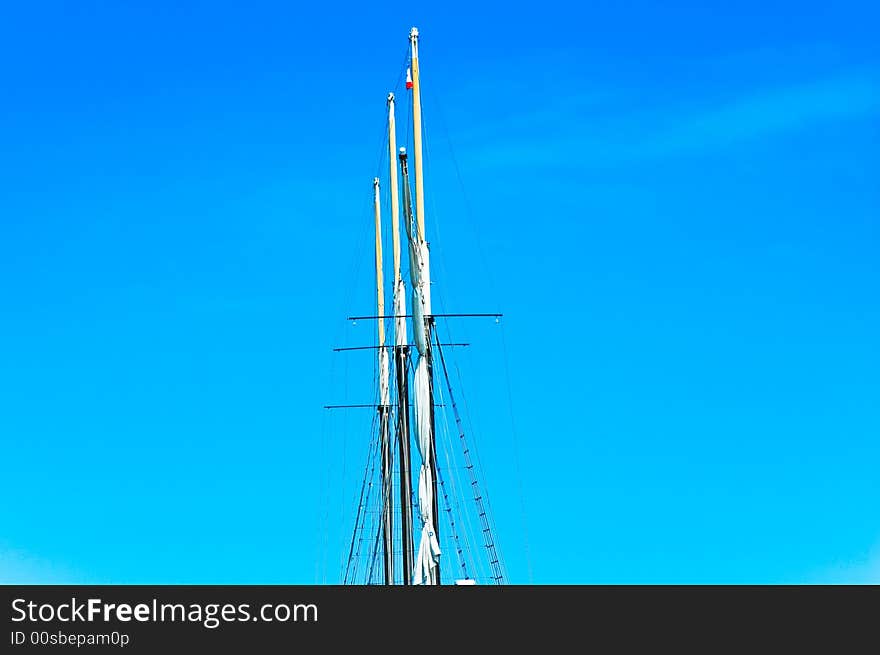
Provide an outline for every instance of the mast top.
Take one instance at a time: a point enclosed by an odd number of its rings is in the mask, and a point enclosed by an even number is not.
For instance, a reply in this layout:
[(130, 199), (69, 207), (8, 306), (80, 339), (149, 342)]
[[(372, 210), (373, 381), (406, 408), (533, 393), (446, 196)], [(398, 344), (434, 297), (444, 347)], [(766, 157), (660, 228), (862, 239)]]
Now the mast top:
[(390, 104), (394, 102), (395, 98), (395, 96), (393, 92), (389, 92), (387, 98), (387, 103)]
[[(409, 39), (411, 46), (411, 58), (415, 63), (418, 59), (418, 47), (419, 33), (417, 28), (413, 27), (410, 32)], [(414, 66), (416, 65), (414, 62)], [(408, 84), (408, 88), (410, 88)]]

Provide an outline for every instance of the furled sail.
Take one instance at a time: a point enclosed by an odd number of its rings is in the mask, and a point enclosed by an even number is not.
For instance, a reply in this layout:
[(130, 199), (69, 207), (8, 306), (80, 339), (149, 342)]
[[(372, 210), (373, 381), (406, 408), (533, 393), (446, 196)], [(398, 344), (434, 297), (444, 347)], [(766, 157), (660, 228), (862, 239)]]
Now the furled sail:
[(384, 292), (379, 178), (373, 180), (376, 245), (376, 279), (378, 324), (378, 354), (380, 399), (378, 409), (380, 425), (381, 442), (382, 507), (384, 546), (384, 575), (386, 584), (393, 584), (393, 511), (391, 499), (392, 462), (389, 424), (390, 418), (390, 379), (388, 351), (385, 344), (384, 309), (385, 305)]
[(410, 215), (407, 222), (412, 293), (412, 314), (413, 334), (417, 355), (414, 378), (414, 410), (418, 447), (421, 458), (418, 487), (419, 509), (422, 527), (414, 575), (414, 584), (439, 584), (439, 560), (441, 552), (437, 533), (435, 464), (431, 359), (430, 324), (431, 313), (429, 256), (424, 227), (424, 199), (422, 165), (421, 111), (418, 54), (418, 30), (414, 28), (410, 32), (411, 54), (411, 83), (413, 106), (413, 128), (416, 208), (415, 219)]
[(422, 529), (416, 560), (414, 584), (433, 584), (435, 579), (434, 569), (438, 566), (441, 552), (437, 538), (433, 510), (435, 504), (434, 493), (435, 485), (431, 463), (433, 447), (432, 403), (428, 362), (429, 336), (425, 317), (430, 315), (428, 252), (427, 243), (419, 237), (415, 224), (409, 223), (408, 229), (412, 294), (414, 342), (417, 350), (417, 358), (414, 377), (414, 408), (417, 444), (421, 458), (418, 486), (419, 507)]
[[(408, 378), (409, 347), (407, 339), (405, 285), (401, 275), (401, 258), (399, 212), (395, 110), (395, 98), (393, 92), (387, 96), (388, 112), (389, 175), (391, 199), (394, 281), (393, 292), (394, 332), (394, 361), (397, 392), (397, 435), (399, 456), (401, 536), (401, 546), (403, 565), (402, 577), (404, 585), (409, 585), (412, 579), (413, 561), (412, 508), (411, 501), (412, 493), (410, 463), (409, 397)], [(411, 215), (407, 182), (406, 190), (407, 216)], [(400, 154), (401, 165), (405, 165), (405, 147)]]

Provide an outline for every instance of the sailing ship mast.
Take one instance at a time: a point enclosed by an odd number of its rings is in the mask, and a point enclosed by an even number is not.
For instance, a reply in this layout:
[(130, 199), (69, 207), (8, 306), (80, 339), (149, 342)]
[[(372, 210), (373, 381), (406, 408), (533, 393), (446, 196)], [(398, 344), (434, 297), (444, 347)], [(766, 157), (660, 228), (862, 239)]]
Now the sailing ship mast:
[[(390, 404), (389, 373), (388, 351), (385, 346), (385, 321), (381, 319), (377, 321), (378, 327), (378, 362), (380, 395), (378, 408), (380, 432), (382, 497), (382, 518), (384, 577), (386, 584), (393, 584), (393, 508), (391, 499), (392, 479), (391, 445), (389, 423), (391, 405)], [(384, 317), (384, 291), (379, 177), (373, 179), (374, 197), (375, 230), (376, 238), (375, 249), (377, 304), (377, 316)]]
[(402, 581), (405, 586), (412, 582), (413, 561), (412, 498), (409, 414), (408, 364), (409, 358), (409, 348), (407, 340), (405, 286), (401, 273), (398, 184), (395, 112), (395, 96), (390, 92), (387, 99), (388, 111), (389, 174), (390, 187), (394, 281), (393, 294), (394, 332), (394, 361), (397, 396), (397, 435), (399, 462), (399, 482), (402, 564)]
[(414, 379), (415, 394), (414, 409), (418, 447), (422, 462), (419, 473), (419, 509), (422, 526), (414, 580), (418, 584), (440, 585), (437, 480), (431, 339), (432, 317), (431, 313), (429, 253), (425, 233), (420, 84), (418, 54), (418, 30), (414, 27), (410, 31), (415, 189), (415, 226), (411, 221), (408, 228), (412, 293), (412, 322), (417, 355)]
[[(469, 345), (462, 343), (441, 343), (436, 332), (436, 317), (501, 317), (497, 314), (433, 314), (431, 304), (430, 251), (426, 240), (418, 32), (414, 27), (409, 33), (410, 59), (406, 88), (412, 90), (413, 144), (413, 184), (410, 180), (409, 160), (404, 146), (397, 150), (394, 93), (387, 95), (389, 180), (393, 265), (393, 312), (386, 316), (380, 183), (379, 177), (373, 179), (377, 316), (348, 317), (353, 321), (360, 319), (378, 320), (378, 345), (333, 349), (339, 351), (377, 349), (378, 405), (327, 405), (328, 409), (372, 407), (378, 412), (379, 435), (371, 441), (343, 582), (358, 580), (361, 544), (369, 542), (368, 566), (363, 578), (370, 584), (381, 555), (385, 584), (440, 585), (439, 501), (443, 501), (444, 516), (448, 516), (448, 541), (462, 577), (456, 576), (455, 584), (475, 584), (470, 575), (450, 500), (450, 487), (444, 482), (438, 462), (435, 407), (451, 407), (462, 450), (459, 461), (468, 475), (493, 583), (504, 584), (504, 573), (489, 516), (458, 410), (442, 348)], [(413, 526), (411, 434), (416, 443), (419, 459), (417, 494), (419, 525)], [(401, 219), (404, 224), (409, 264), (411, 308), (407, 313), (406, 284), (401, 273)], [(398, 474), (400, 559), (396, 561), (394, 478)], [(377, 458), (380, 466), (379, 499), (371, 495)], [(392, 319), (393, 338), (386, 344), (386, 319)], [(441, 405), (435, 405), (435, 371), (438, 375)], [(454, 456), (445, 448), (446, 464), (455, 472)], [(410, 349), (415, 348), (415, 361), (411, 367)], [(413, 546), (417, 529), (420, 533), (418, 547)], [(407, 325), (408, 317), (412, 322), (411, 341)], [(434, 347), (439, 368), (434, 368)], [(390, 366), (394, 367), (393, 392)], [(394, 462), (395, 445), (400, 459)], [(370, 509), (378, 501), (378, 512)], [(397, 564), (403, 565), (395, 577)], [(393, 419), (395, 435), (390, 434)]]

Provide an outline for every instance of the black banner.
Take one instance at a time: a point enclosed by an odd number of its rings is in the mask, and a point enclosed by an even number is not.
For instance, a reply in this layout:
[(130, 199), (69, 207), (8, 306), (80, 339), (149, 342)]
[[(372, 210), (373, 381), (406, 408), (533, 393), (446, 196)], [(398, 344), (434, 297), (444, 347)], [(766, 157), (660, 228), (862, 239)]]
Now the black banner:
[(551, 648), (554, 652), (579, 652), (601, 644), (654, 650), (691, 642), (714, 648), (734, 645), (756, 647), (806, 642), (814, 646), (823, 636), (837, 642), (864, 634), (874, 640), (868, 629), (877, 623), (880, 601), (879, 587), (812, 587), (540, 586), (408, 588), (394, 587), (285, 586), (0, 586), (6, 627), (2, 652), (81, 652), (117, 650), (128, 653), (221, 652), (288, 653), (299, 650), (362, 647), (369, 652), (412, 652), (424, 644), (431, 652), (438, 647), (464, 653), (495, 647), (520, 649), (528, 644)]

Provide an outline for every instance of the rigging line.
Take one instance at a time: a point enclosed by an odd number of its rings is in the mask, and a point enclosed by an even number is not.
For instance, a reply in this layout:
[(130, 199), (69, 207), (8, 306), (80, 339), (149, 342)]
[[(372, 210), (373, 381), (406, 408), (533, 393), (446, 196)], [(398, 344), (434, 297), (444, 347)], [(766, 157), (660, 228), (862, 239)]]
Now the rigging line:
[(493, 572), (493, 578), (496, 584), (503, 584), (504, 578), (499, 550), (496, 544), (496, 540), (489, 522), (486, 505), (483, 501), (483, 496), (480, 490), (461, 420), (454, 398), (453, 391), (449, 378), (444, 355), (438, 339), (437, 340), (437, 348), (445, 380), (456, 425), (459, 430), (459, 435), (465, 463), (470, 475), (470, 481), (474, 496), (474, 500), (478, 510), (484, 538), (484, 544), (490, 556), (490, 567)]
[(498, 296), (497, 288), (481, 239), (474, 213), (455, 152), (450, 134), (440, 103), (430, 90), (427, 95), (436, 116), (446, 139), (452, 163), (461, 192), (465, 208), (465, 214), (471, 227), (484, 272), (490, 287), (490, 295), (497, 300)]
[[(466, 434), (474, 435), (480, 433), (475, 426), (467, 396), (463, 391), (465, 386), (463, 376), (457, 360), (452, 358), (451, 365), (454, 367), (459, 387), (459, 392), (458, 396), (464, 407), (465, 420), (463, 420), (467, 427)], [(473, 454), (475, 458), (475, 469), (479, 479), (487, 479), (476, 440), (472, 436), (469, 442), (469, 449)], [(494, 511), (491, 500), (488, 494), (484, 494), (484, 498), (488, 509), (488, 518), (493, 530), (497, 535), (498, 531), (494, 516)], [(510, 579), (507, 575), (505, 563), (502, 558), (501, 563), (502, 569), (505, 573), (505, 578)], [(450, 326), (446, 321), (443, 327), (451, 334)]]
[[(492, 580), (492, 574), (484, 569), (484, 564), (488, 564), (488, 559), (475, 556), (477, 549), (475, 545), (478, 541), (474, 536), (480, 531), (473, 526), (471, 512), (462, 512), (465, 518), (464, 525), (465, 540), (468, 546), (468, 552), (473, 554), (472, 561), (480, 579), (487, 582)], [(463, 499), (467, 496), (461, 488), (464, 483), (457, 475), (453, 477), (453, 481), (458, 487), (458, 497)], [(459, 374), (459, 388), (463, 389), (463, 384), (457, 362), (452, 360)], [(443, 329), (451, 335), (449, 321), (442, 321)], [(438, 292), (437, 297), (439, 304), (443, 307), (443, 297)], [(464, 402), (466, 411), (468, 411), (467, 398), (461, 395)], [(477, 455), (477, 459), (479, 462), (479, 454), (472, 443), (471, 448)], [(472, 434), (474, 430), (472, 423), (469, 418), (469, 429)], [(439, 327), (436, 333), (439, 339)], [(467, 469), (463, 466), (462, 471)], [(437, 385), (442, 389), (442, 385)]]
[[(391, 449), (391, 483), (393, 488), (395, 479), (399, 479), (399, 446), (397, 438), (392, 438)], [(392, 552), (395, 559), (402, 554), (402, 547), (399, 536), (398, 530), (395, 529), (392, 534)], [(389, 425), (396, 425), (396, 418), (397, 414), (395, 405), (392, 403), (391, 409), (389, 413)], [(397, 522), (402, 508), (397, 508), (392, 500), (392, 514), (394, 518), (394, 525), (401, 525)], [(400, 567), (394, 566), (394, 579), (391, 584), (396, 584)]]
[[(457, 528), (455, 519), (445, 481), (438, 463), (437, 469), (438, 481), (439, 482), (450, 527), (450, 531), (461, 571), (464, 579), (469, 579), (467, 566)], [(452, 473), (453, 480), (456, 477), (454, 463), (449, 451), (449, 427), (446, 412), (441, 412), (441, 416), (443, 421), (442, 440), (443, 450), (449, 469)], [(442, 402), (443, 396), (442, 385), (438, 385), (438, 395)], [(452, 486), (454, 495), (454, 484)]]
[[(488, 268), (483, 250), (479, 232), (473, 219), (473, 213), (453, 148), (452, 142), (438, 106), (436, 106), (437, 114), (444, 131), (465, 207), (465, 211), (475, 238), (481, 263), (486, 274), (484, 278), (489, 281), (491, 289), (490, 295), (497, 298), (494, 281)], [(444, 242), (441, 232), (442, 221), (439, 220), (435, 196), (431, 196), (431, 204), (435, 217), (431, 224), (434, 228), (440, 245), (437, 249), (437, 261), (444, 276), (448, 277), (448, 268), (446, 258), (446, 249), (442, 246)], [(498, 530), (494, 520), (494, 513), (490, 499), (486, 495), (487, 518), (494, 534), (498, 534)], [(433, 165), (432, 153), (427, 134), (423, 138), (425, 150), (426, 169)], [(479, 455), (472, 440), (471, 447), (475, 452), (481, 479), (485, 479), (485, 475)], [(468, 418), (470, 434), (473, 434), (474, 430), (470, 416), (470, 411), (465, 398), (465, 408)], [(436, 295), (441, 308), (445, 311), (443, 294), (438, 291)], [(506, 574), (503, 558), (498, 557), (502, 573)], [(453, 362), (459, 375), (459, 383), (463, 389), (463, 385), (457, 362)], [(500, 323), (501, 313), (494, 316), (496, 323)], [(448, 320), (444, 325), (449, 332)], [(491, 575), (486, 578), (494, 578), (498, 576)], [(426, 124), (423, 118), (423, 125), (428, 125)]]
[[(461, 510), (462, 522), (464, 538), (468, 556), (471, 560), (476, 577), (484, 581), (490, 581), (490, 575), (484, 570), (484, 558), (476, 556), (478, 551), (476, 545), (477, 541), (474, 536), (477, 532), (474, 527), (471, 512)], [(463, 488), (463, 483), (460, 473), (465, 470), (464, 466), (459, 466), (452, 474), (453, 489), (456, 499), (456, 505), (461, 509), (463, 501), (467, 496)], [(444, 448), (447, 458), (451, 460), (456, 459), (450, 454), (456, 450), (452, 447), (447, 412), (443, 412), (445, 432)], [(444, 385), (437, 385), (442, 391)]]
[[(363, 265), (364, 258), (363, 254), (368, 243), (372, 225), (372, 193), (365, 190), (364, 195), (364, 204), (361, 213), (365, 218), (360, 222), (363, 226), (359, 239), (356, 244), (356, 252), (352, 264), (353, 276), (347, 279), (354, 280), (359, 279)], [(348, 468), (348, 441), (349, 425), (348, 418), (344, 417), (342, 423), (342, 446), (339, 489), (345, 489), (345, 480)], [(340, 493), (340, 498), (342, 505), (340, 512), (339, 535), (344, 534), (346, 518), (349, 515), (345, 495)], [(355, 289), (358, 285), (353, 282), (345, 285), (346, 291), (343, 307), (351, 307)], [(349, 389), (349, 363), (346, 361), (343, 372), (343, 386), (344, 396), (347, 400)], [(336, 343), (342, 342), (348, 346), (348, 340), (336, 338)], [(341, 334), (346, 336), (351, 333), (346, 331)]]
[[(475, 546), (477, 540), (473, 535), (478, 534), (472, 522), (471, 512), (462, 512), (464, 519), (462, 526), (468, 553), (470, 557), (478, 578), (487, 582), (491, 580), (491, 574), (484, 569), (484, 559), (476, 555), (477, 550)], [(462, 489), (462, 482), (459, 475), (452, 475), (453, 487), (457, 489), (457, 497), (462, 499), (467, 496)], [(438, 289), (435, 295), (440, 307), (445, 310), (444, 296)], [(439, 321), (436, 325), (443, 324), (443, 329), (451, 335), (449, 321)], [(449, 439), (449, 430), (447, 416), (443, 411), (443, 417), (446, 428), (445, 436)], [(435, 334), (439, 340), (440, 328), (438, 327)], [(442, 391), (443, 385), (438, 385), (442, 398)], [(446, 448), (447, 459), (450, 459), (448, 448)], [(443, 263), (441, 252), (440, 262)], [(444, 443), (445, 448), (448, 443)]]
[(354, 572), (352, 575), (352, 580), (356, 579), (358, 566), (360, 562), (360, 553), (364, 538), (363, 536), (367, 523), (370, 518), (370, 500), (373, 489), (373, 479), (375, 476), (375, 459), (378, 448), (378, 438), (370, 444), (371, 448), (367, 455), (367, 461), (364, 471), (364, 478), (366, 482), (366, 495), (364, 498), (362, 507), (358, 509), (362, 512), (360, 519), (355, 526), (355, 535), (357, 535), (357, 548), (354, 558)]
[(401, 64), (399, 68), (399, 73), (398, 78), (393, 88), (396, 97), (404, 77), (407, 66), (407, 62), (409, 58), (410, 54), (410, 46), (408, 45), (403, 49), (404, 55)]
[[(372, 476), (375, 470), (370, 468), (374, 455), (374, 451), (377, 447), (376, 426), (376, 416), (374, 415), (370, 430), (371, 438), (368, 443), (367, 456), (359, 501), (357, 507), (357, 511), (352, 532), (352, 544), (349, 550), (349, 555), (346, 563), (343, 584), (347, 584), (350, 578), (353, 582), (357, 574), (364, 523), (367, 519), (365, 515), (369, 501), (369, 495), (372, 489)], [(373, 361), (373, 374), (372, 379), (376, 380), (376, 363)], [(378, 402), (378, 389), (374, 389), (374, 401)], [(342, 517), (343, 522), (345, 515), (345, 506), (343, 506)], [(355, 541), (358, 547), (352, 556)], [(348, 389), (346, 376), (346, 399)], [(354, 566), (350, 576), (349, 571)], [(344, 437), (348, 434), (346, 429)], [(364, 492), (366, 486), (366, 497)]]
[[(355, 256), (352, 261), (353, 275), (345, 279), (353, 281), (346, 287), (347, 293), (344, 299), (344, 307), (351, 307), (351, 301), (356, 288), (360, 287), (353, 282), (359, 278), (364, 258), (363, 254), (366, 249), (366, 244), (370, 241), (370, 237), (373, 230), (373, 196), (372, 189), (364, 190), (364, 204), (361, 213), (365, 219), (357, 222), (362, 225), (359, 241), (356, 246)], [(380, 142), (380, 151), (377, 167), (381, 169), (387, 136), (387, 118)]]
[[(319, 556), (316, 563), (316, 583), (326, 584), (327, 566), (327, 560), (329, 553), (330, 497), (330, 480), (332, 472), (328, 455), (328, 418), (325, 411), (321, 419), (320, 461), (325, 464), (321, 467), (322, 474), (320, 483), (319, 520), (319, 527), (317, 536)], [(328, 397), (335, 380), (336, 363), (335, 358), (331, 358), (328, 380), (329, 384), (326, 392)]]
[[(393, 502), (392, 498), (393, 484), (393, 472), (395, 464), (393, 441), (390, 428), (392, 412), (390, 411), (391, 405), (385, 416), (386, 426), (387, 432), (380, 439), (384, 437), (390, 440), (389, 447), (388, 475), (382, 479), (382, 492), (379, 503), (380, 517), (378, 521), (379, 527), (374, 548), (373, 562), (370, 571), (370, 581), (372, 579), (376, 556), (378, 549), (378, 541), (379, 535), (384, 529), (385, 514), (386, 510), (393, 515)], [(380, 419), (380, 432), (382, 429), (382, 423)], [(383, 541), (383, 552), (385, 549), (385, 544)], [(386, 507), (387, 502), (391, 507)], [(384, 454), (380, 455), (384, 460)], [(393, 543), (393, 531), (392, 533), (392, 545)], [(392, 546), (392, 556), (393, 554), (393, 544)], [(393, 583), (393, 579), (389, 582)]]
[[(366, 494), (366, 498), (363, 502), (363, 514), (359, 506), (358, 511), (361, 516), (362, 520), (360, 524), (359, 536), (357, 539), (357, 549), (354, 558), (354, 568), (352, 574), (352, 580), (356, 579), (358, 567), (361, 557), (360, 553), (363, 540), (363, 534), (367, 517), (369, 504), (373, 486), (373, 480), (375, 476), (375, 455), (378, 448), (378, 436), (371, 441), (371, 446), (364, 481), (368, 480)], [(358, 534), (356, 523), (356, 528), (355, 535)]]
[[(433, 194), (430, 198), (431, 211), (434, 218), (431, 222), (431, 226), (437, 238), (437, 243), (435, 247), (436, 260), (441, 273), (440, 279), (452, 279), (448, 274), (448, 268), (446, 264), (446, 252), (443, 245), (445, 241), (443, 237), (442, 223), (437, 206), (437, 195)], [(426, 175), (429, 171), (433, 171), (433, 160), (426, 120), (424, 117), (422, 122), (425, 133), (423, 136), (423, 142), (425, 157), (425, 165)], [(441, 302), (441, 306), (444, 306), (440, 297)], [(441, 295), (438, 290), (438, 297)]]
[[(445, 250), (442, 244), (445, 242), (442, 235), (440, 213), (437, 208), (437, 194), (430, 195), (430, 208), (433, 219), (430, 224), (433, 231), (437, 238), (437, 243), (434, 250), (441, 274), (438, 279), (452, 279), (448, 274), (448, 268), (446, 264)], [(425, 119), (424, 116), (422, 122), (424, 134), (423, 135), (423, 144), (425, 159), (425, 171), (426, 175), (433, 171), (433, 162)], [(438, 289), (437, 295), (440, 302), (440, 307), (445, 307), (443, 304), (441, 294)]]
[(372, 439), (368, 453), (368, 464), (365, 470), (364, 476), (361, 487), (354, 527), (351, 543), (349, 550), (348, 561), (346, 565), (345, 573), (343, 579), (343, 584), (348, 583), (350, 569), (354, 555), (355, 543), (357, 537), (358, 527), (364, 506), (364, 499), (367, 487), (367, 483), (369, 468), (369, 461), (372, 457), (372, 454), (374, 441)]
[[(379, 520), (377, 520), (377, 531), (373, 546), (372, 555), (368, 577), (368, 581), (372, 583), (373, 577), (374, 569), (379, 549), (379, 538), (382, 532), (384, 526), (383, 524), (384, 518), (383, 514), (385, 501), (391, 497), (392, 486), (392, 477), (390, 476), (382, 482), (382, 493), (379, 504)], [(390, 468), (392, 471), (394, 467), (394, 451), (392, 446)], [(388, 417), (390, 426), (390, 411)]]
[[(462, 505), (467, 495), (464, 490), (461, 472), (466, 470), (463, 464), (456, 461), (456, 468), (452, 470), (452, 486), (456, 505), (459, 509), (463, 531), (465, 538), (467, 559), (471, 559), (472, 569), (476, 573), (473, 577), (489, 583), (491, 576), (486, 571), (484, 565), (488, 563), (488, 558), (483, 558), (477, 554), (481, 551), (476, 547), (477, 541), (473, 535), (477, 534), (473, 524), (472, 513), (464, 510)], [(452, 443), (452, 432), (449, 425), (448, 412), (444, 411), (443, 416), (444, 431), (443, 435), (444, 452), (448, 461), (454, 461), (458, 458), (453, 455), (456, 451)], [(441, 391), (441, 398), (443, 395), (443, 385), (439, 383), (438, 387)]]
[(375, 175), (372, 177), (380, 177), (383, 168), (388, 168), (385, 164), (385, 159), (388, 154), (388, 146), (387, 148), (388, 137), (389, 117), (386, 111), (385, 114), (385, 120), (383, 130), (383, 135), (380, 141), (380, 148)]
[(513, 410), (513, 397), (510, 379), (509, 362), (504, 327), (502, 326), (501, 332), (504, 364), (508, 401), (508, 405), (511, 428), (511, 440), (516, 470), (521, 513), (521, 517), (526, 559), (530, 584), (534, 584), (532, 561), (530, 551), (527, 518), (522, 481), (517, 433)]
[(375, 565), (379, 550), (379, 542), (382, 530), (382, 521), (377, 521), (377, 527), (371, 550), (370, 564), (367, 577), (367, 584), (371, 584), (373, 580)]
[(441, 467), (436, 466), (438, 478), (449, 522), (452, 537), (462, 573), (464, 579), (469, 579), (467, 567), (457, 530), (455, 520), (453, 516), (452, 509), (443, 476), (441, 471)]
[[(364, 476), (361, 489), (361, 498), (358, 503), (358, 513), (355, 519), (352, 539), (354, 540), (360, 532), (361, 536), (363, 532), (363, 522), (367, 518), (360, 513), (367, 511), (371, 489), (371, 480), (375, 473), (375, 453), (378, 449), (377, 417), (373, 414), (370, 430), (371, 439), (368, 443), (364, 472)], [(358, 541), (358, 547), (355, 559), (359, 557), (360, 547), (360, 541)], [(374, 390), (374, 400), (378, 399), (378, 390)], [(366, 498), (364, 495), (364, 485), (367, 485), (366, 494)], [(347, 566), (351, 566), (351, 555), (350, 557)], [(355, 562), (355, 572), (357, 567), (357, 562)]]
[[(375, 520), (375, 527), (376, 533), (374, 538), (369, 540), (370, 545), (368, 546), (367, 559), (369, 566), (365, 573), (364, 579), (365, 583), (369, 584), (373, 581), (374, 566), (378, 552), (378, 548), (379, 538), (381, 534), (382, 526), (381, 520)], [(378, 510), (370, 510), (371, 516), (375, 516)], [(362, 537), (361, 544), (368, 541), (368, 537)]]
[[(441, 232), (441, 222), (439, 218), (440, 214), (437, 209), (437, 194), (432, 194), (430, 198), (430, 206), (432, 219), (431, 226), (439, 244), (444, 243)], [(427, 125), (425, 118), (423, 116), (422, 123), (424, 132), (422, 142), (423, 142), (425, 175), (430, 176), (433, 172), (433, 161), (429, 144)], [(447, 269), (442, 245), (437, 246), (437, 257), (444, 276), (447, 274)]]
[[(388, 147), (389, 117), (388, 112), (385, 110), (385, 134), (382, 142), (382, 146), (384, 150), (380, 157), (379, 165), (375, 177), (381, 178), (383, 173), (387, 175), (390, 164), (386, 158), (391, 157)], [(408, 45), (404, 50), (404, 55), (400, 65), (398, 77), (392, 89), (397, 102), (401, 85), (405, 76), (406, 66), (410, 50)], [(392, 201), (390, 179), (387, 184), (382, 185), (382, 194), (383, 206), (390, 216), (390, 204)], [(391, 228), (390, 221), (386, 221), (382, 236), (383, 244), (383, 249), (387, 247), (388, 234)], [(397, 168), (397, 161), (393, 163)], [(390, 251), (389, 247), (386, 251)]]
[[(374, 177), (380, 177), (383, 166), (386, 162), (385, 159), (388, 154), (388, 132), (389, 120), (388, 113), (385, 111), (385, 121), (382, 131), (382, 136), (379, 142), (379, 155), (377, 159), (376, 170)], [(378, 380), (379, 376), (378, 363), (375, 359), (373, 362), (373, 380)], [(361, 541), (358, 541), (358, 545), (354, 570), (354, 575), (357, 575), (357, 563), (360, 559), (360, 551)], [(375, 460), (373, 460), (372, 466), (370, 472), (371, 480), (375, 475)], [(370, 492), (372, 492), (372, 481), (367, 493), (367, 503), (369, 503)], [(378, 401), (378, 384), (375, 390), (374, 399)], [(375, 431), (377, 416), (373, 416), (373, 429)], [(363, 535), (364, 527), (362, 524), (361, 529), (361, 535)], [(380, 437), (376, 437), (375, 443), (377, 444)], [(378, 407), (378, 402), (373, 405)], [(378, 451), (378, 445), (376, 445), (376, 450)]]
[[(400, 65), (398, 77), (392, 89), (395, 97), (395, 102), (398, 99), (399, 91), (405, 75), (407, 61), (410, 53), (410, 47), (406, 46), (404, 50), (404, 56)], [(385, 124), (386, 138), (383, 142), (383, 146), (387, 144), (388, 122), (388, 114), (386, 110), (386, 120)], [(385, 186), (384, 195), (386, 199), (390, 197), (390, 184)], [(385, 148), (385, 154), (391, 155), (388, 152), (388, 148)], [(388, 168), (386, 167), (386, 173)], [(380, 177), (378, 174), (376, 177)]]
[[(463, 403), (467, 426), (470, 434), (478, 434), (471, 412), (467, 396), (463, 392), (464, 386), (464, 377), (458, 364), (457, 360), (453, 359), (452, 362), (458, 382), (461, 393), (459, 395)], [(480, 452), (477, 446), (476, 440), (472, 438), (469, 443), (471, 451), (474, 453), (476, 461), (476, 469), (480, 479), (487, 479)], [(493, 529), (496, 533), (498, 532), (491, 500), (488, 494), (484, 497), (489, 511), (489, 519)], [(506, 574), (506, 567), (503, 559), (501, 562), (502, 567), (505, 571), (505, 577), (510, 578)]]
[[(466, 553), (466, 559), (470, 559), (473, 570), (477, 573), (474, 577), (487, 581), (491, 578), (484, 569), (484, 558), (477, 556), (479, 550), (476, 546), (477, 541), (474, 536), (477, 533), (473, 526), (472, 513), (463, 509), (463, 501), (468, 495), (464, 492), (460, 473), (465, 469), (460, 466), (453, 471), (452, 480), (452, 486), (455, 499), (455, 504), (458, 509), (464, 538)], [(444, 423), (446, 431), (445, 435), (446, 439), (444, 446), (447, 459), (455, 460), (451, 449), (448, 420), (444, 411)]]
[(413, 149), (408, 147), (411, 145), (410, 139), (413, 136), (411, 131), (413, 123), (413, 108), (412, 93), (408, 93), (407, 96), (408, 101), (407, 105), (408, 111), (407, 113), (406, 130), (404, 142), (408, 149), (408, 153)]
[[(347, 471), (348, 429), (349, 418), (343, 415), (341, 436), (342, 446), (339, 487), (340, 491), (345, 489), (346, 475)], [(339, 497), (342, 506), (340, 509), (338, 534), (341, 536), (345, 531), (347, 514), (346, 509), (348, 506), (345, 493), (340, 492)], [(349, 391), (349, 371), (350, 365), (347, 361), (344, 367), (342, 380), (343, 392), (343, 397), (347, 399)], [(339, 567), (344, 566), (344, 560), (342, 560)], [(340, 553), (341, 557), (345, 553)]]

